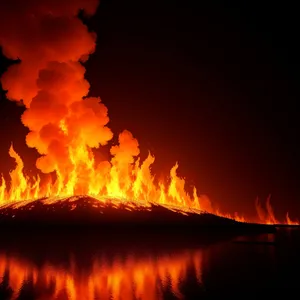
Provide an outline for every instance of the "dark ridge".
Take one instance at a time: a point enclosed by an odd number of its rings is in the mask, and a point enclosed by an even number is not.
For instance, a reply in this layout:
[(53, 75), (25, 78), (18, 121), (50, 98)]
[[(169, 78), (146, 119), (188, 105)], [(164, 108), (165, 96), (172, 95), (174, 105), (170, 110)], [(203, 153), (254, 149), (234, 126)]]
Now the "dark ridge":
[(296, 225), (282, 224), (275, 224), (277, 225), (273, 225), (278, 228), (284, 227), (282, 228), (296, 228), (294, 229), (298, 228), (299, 230), (300, 226), (300, 225)]
[(266, 225), (243, 223), (211, 214), (207, 213), (199, 214), (191, 212), (183, 214), (160, 205), (153, 204), (149, 207), (139, 206), (133, 202), (125, 202), (117, 206), (114, 202), (104, 203), (96, 199), (86, 196), (78, 196), (76, 197), (66, 198), (56, 202), (48, 204), (46, 203), (47, 199), (42, 199), (27, 203), (17, 209), (13, 204), (0, 208), (0, 223), (1, 227), (18, 232), (31, 230), (29, 232), (45, 230), (58, 232), (69, 231), (84, 232), (88, 231), (105, 232), (115, 232), (146, 233), (151, 233), (173, 232), (177, 234), (191, 235), (193, 236), (202, 234), (223, 234), (228, 233), (241, 234), (248, 233), (273, 232), (277, 229), (274, 226)]
[(236, 240), (238, 241), (232, 241), (233, 243), (238, 244), (253, 245), (269, 245), (276, 246), (277, 244), (277, 242), (273, 241), (240, 241)]

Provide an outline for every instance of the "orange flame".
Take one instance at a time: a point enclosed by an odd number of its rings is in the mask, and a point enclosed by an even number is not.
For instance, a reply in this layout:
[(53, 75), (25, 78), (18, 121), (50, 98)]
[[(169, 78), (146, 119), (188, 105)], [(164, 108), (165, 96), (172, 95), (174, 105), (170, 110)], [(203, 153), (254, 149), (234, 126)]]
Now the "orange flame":
[(261, 223), (273, 225), (276, 224), (296, 225), (300, 225), (299, 220), (293, 221), (289, 218), (289, 214), (287, 211), (286, 215), (286, 219), (285, 222), (281, 223), (276, 219), (273, 208), (270, 203), (271, 196), (270, 194), (267, 198), (266, 203), (266, 209), (263, 208), (260, 203), (258, 198), (256, 198), (255, 205), (256, 211), (259, 219)]
[[(111, 162), (106, 161), (100, 162), (96, 168), (93, 153), (89, 152), (90, 160), (86, 161), (84, 167), (87, 173), (83, 173), (81, 177), (75, 171), (71, 174), (67, 174), (67, 179), (62, 173), (58, 173), (55, 182), (47, 180), (43, 181), (40, 176), (31, 178), (24, 175), (24, 163), (11, 145), (9, 154), (15, 161), (16, 165), (15, 169), (10, 172), (10, 181), (8, 185), (3, 177), (0, 187), (0, 205), (11, 204), (21, 204), (20, 200), (32, 200), (49, 197), (67, 197), (81, 194), (76, 191), (83, 192), (99, 200), (104, 202), (111, 199), (120, 199), (123, 201), (134, 201), (138, 205), (148, 206), (151, 203), (162, 205), (170, 209), (175, 209), (183, 212), (188, 211), (199, 213), (206, 211), (222, 217), (229, 218), (241, 222), (251, 222), (236, 212), (234, 215), (223, 213), (218, 210), (213, 209), (207, 196), (203, 195), (198, 195), (195, 186), (191, 196), (185, 189), (185, 180), (177, 175), (178, 163), (170, 170), (170, 179), (168, 183), (161, 181), (155, 181), (155, 177), (151, 171), (151, 167), (154, 162), (154, 157), (150, 154), (141, 164), (139, 158), (135, 161), (130, 159), (130, 163), (125, 163), (119, 158), (113, 158)], [(258, 199), (254, 202), (260, 223), (267, 224), (281, 224), (275, 217), (273, 209), (270, 203), (270, 194), (266, 202), (266, 210), (263, 209)], [(128, 131), (124, 131), (120, 139), (124, 141), (128, 138), (136, 143), (136, 141)], [(299, 225), (299, 221), (292, 221), (287, 212), (285, 224), (292, 225)], [(114, 151), (119, 148), (115, 145)]]
[[(17, 299), (24, 283), (32, 281), (33, 288), (37, 290), (43, 288), (46, 299), (60, 299), (66, 293), (69, 300), (95, 299), (95, 297), (102, 299), (137, 299), (146, 300), (163, 299), (163, 290), (169, 286), (178, 298), (182, 298), (179, 287), (180, 283), (187, 277), (188, 270), (192, 268), (195, 270), (197, 280), (201, 285), (202, 279), (202, 253), (199, 249), (198, 251), (191, 251), (181, 252), (170, 255), (159, 255), (155, 258), (150, 256), (138, 258), (133, 256), (123, 259), (120, 257), (115, 259), (110, 263), (106, 257), (100, 257), (94, 260), (91, 267), (87, 273), (80, 271), (74, 259), (71, 259), (71, 263), (69, 268), (63, 268), (47, 263), (40, 267), (18, 258), (0, 255), (0, 277), (5, 278), (5, 274), (8, 279), (6, 284), (11, 288), (13, 293), (12, 299)], [(39, 294), (42, 299), (43, 292), (39, 291)]]
[(299, 225), (300, 224), (298, 220), (294, 221), (291, 220), (289, 216), (289, 214), (287, 211), (286, 216), (286, 222), (284, 222), (288, 225)]
[[(43, 182), (39, 176), (32, 178), (25, 176), (23, 171), (24, 165), (20, 157), (11, 146), (8, 154), (16, 161), (16, 168), (10, 172), (10, 183), (8, 185), (3, 177), (0, 187), (0, 205), (16, 202), (20, 200), (36, 199), (47, 197), (64, 197), (76, 195), (87, 194), (101, 200), (112, 198), (117, 199), (128, 199), (147, 204), (148, 202), (179, 207), (183, 209), (188, 209), (203, 210), (207, 204), (207, 198), (203, 197), (204, 206), (201, 206), (201, 196), (198, 196), (195, 187), (192, 195), (186, 192), (185, 187), (185, 180), (177, 176), (178, 163), (170, 170), (170, 181), (167, 185), (163, 182), (156, 182), (154, 177), (151, 172), (151, 166), (154, 161), (154, 157), (150, 154), (141, 165), (139, 160), (133, 161), (129, 155), (130, 162), (121, 159), (128, 154), (120, 152), (120, 157), (114, 157), (111, 162), (100, 162), (97, 167), (92, 152), (88, 155), (83, 150), (83, 157), (78, 162), (74, 160), (74, 170), (70, 173), (65, 174), (57, 172), (56, 180), (53, 182), (49, 181)], [(121, 139), (129, 139), (137, 143), (130, 133), (126, 131), (121, 134)], [(116, 145), (113, 149), (118, 149)], [(85, 163), (83, 158), (86, 158)]]

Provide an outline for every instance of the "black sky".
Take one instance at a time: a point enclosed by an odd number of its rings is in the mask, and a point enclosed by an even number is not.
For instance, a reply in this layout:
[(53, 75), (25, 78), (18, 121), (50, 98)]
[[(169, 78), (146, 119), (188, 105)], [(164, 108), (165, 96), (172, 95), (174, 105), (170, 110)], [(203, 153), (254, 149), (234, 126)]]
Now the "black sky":
[[(88, 80), (91, 84), (91, 95), (100, 96), (109, 109), (110, 126), (116, 134), (126, 127), (137, 137), (144, 155), (148, 149), (156, 156), (155, 169), (159, 175), (166, 172), (177, 160), (180, 165), (180, 173), (187, 178), (188, 182), (197, 186), (199, 191), (206, 194), (224, 210), (254, 213), (254, 200), (257, 195), (263, 200), (271, 193), (275, 211), (279, 213), (289, 210), (292, 216), (300, 216), (299, 191), (299, 122), (297, 105), (299, 98), (299, 70), (298, 22), (295, 8), (286, 3), (262, 5), (260, 1), (209, 1), (205, 4), (179, 1), (142, 1), (102, 0), (96, 16), (86, 22), (98, 35), (97, 50), (86, 64)], [(7, 150), (12, 140), (16, 146), (17, 151), (23, 154), (28, 165), (32, 163), (33, 150), (27, 150), (24, 143), (26, 130), (19, 119), (23, 109), (8, 101), (1, 92), (0, 110), (1, 162), (1, 171), (6, 172), (14, 165), (8, 158)], [(1, 57), (0, 72), (4, 72), (9, 62)]]

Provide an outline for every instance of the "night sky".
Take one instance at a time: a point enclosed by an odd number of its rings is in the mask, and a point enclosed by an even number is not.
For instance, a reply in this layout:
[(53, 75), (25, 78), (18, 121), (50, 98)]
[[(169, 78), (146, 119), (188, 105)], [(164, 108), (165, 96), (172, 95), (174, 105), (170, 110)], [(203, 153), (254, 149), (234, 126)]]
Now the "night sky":
[[(188, 184), (195, 184), (200, 192), (208, 195), (221, 209), (231, 212), (238, 211), (250, 216), (255, 214), (254, 201), (257, 195), (264, 202), (268, 194), (272, 194), (271, 201), (279, 218), (289, 209), (291, 217), (298, 217), (300, 213), (299, 195), (300, 169), (299, 145), (299, 122), (297, 105), (299, 100), (299, 72), (298, 19), (296, 8), (284, 3), (261, 6), (261, 1), (203, 1), (211, 4), (188, 4), (182, 1), (142, 1), (102, 0), (97, 13), (92, 19), (84, 21), (98, 34), (97, 49), (86, 64), (88, 80), (91, 84), (90, 95), (100, 96), (109, 109), (110, 126), (116, 134), (124, 129), (129, 129), (139, 141), (143, 158), (149, 149), (156, 157), (154, 170), (158, 175), (167, 174), (172, 165), (178, 160), (180, 166), (179, 173), (187, 179)], [(20, 118), (23, 108), (5, 99), (5, 93), (1, 90), (0, 113), (0, 134), (1, 138), (0, 159), (1, 172), (7, 173), (14, 165), (7, 154), (11, 141), (24, 159), (26, 166), (32, 168), (36, 151), (25, 146), (26, 129), (21, 123)], [(1, 56), (0, 73), (4, 72), (10, 63)]]

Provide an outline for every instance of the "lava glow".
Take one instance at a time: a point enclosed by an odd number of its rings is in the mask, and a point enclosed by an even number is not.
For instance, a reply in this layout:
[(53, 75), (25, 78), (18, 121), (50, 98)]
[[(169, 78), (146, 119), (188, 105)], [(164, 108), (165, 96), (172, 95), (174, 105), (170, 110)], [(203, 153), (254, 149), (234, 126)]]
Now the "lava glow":
[(98, 257), (94, 259), (91, 267), (87, 270), (80, 270), (77, 265), (75, 259), (70, 259), (70, 265), (68, 268), (47, 263), (39, 267), (29, 261), (23, 260), (17, 257), (12, 257), (0, 254), (0, 284), (12, 290), (12, 299), (18, 299), (27, 286), (38, 293), (40, 299), (59, 299), (78, 300), (107, 299), (137, 299), (146, 300), (163, 299), (163, 293), (169, 286), (173, 294), (181, 300), (180, 285), (187, 277), (188, 270), (194, 269), (198, 283), (202, 283), (202, 251), (183, 251), (176, 254), (141, 257), (129, 256), (125, 259), (121, 257), (117, 257), (111, 262), (111, 257)]
[[(35, 148), (40, 155), (36, 162), (36, 166), (42, 176), (31, 177), (25, 176), (23, 160), (12, 146), (9, 150), (9, 156), (15, 160), (16, 166), (10, 173), (10, 179), (7, 183), (3, 177), (0, 188), (0, 205), (15, 203), (22, 200), (79, 195), (88, 195), (103, 201), (108, 198), (127, 199), (141, 203), (155, 203), (170, 207), (174, 206), (183, 210), (207, 211), (220, 215), (225, 215), (213, 209), (207, 197), (199, 195), (196, 189), (188, 193), (185, 186), (185, 180), (177, 175), (178, 163), (173, 166), (167, 179), (160, 181), (150, 171), (155, 159), (151, 153), (143, 162), (139, 157), (140, 152), (138, 140), (126, 129), (118, 135), (118, 142), (113, 143), (113, 133), (108, 126), (109, 120), (107, 107), (103, 103), (100, 98), (88, 96), (90, 86), (85, 77), (84, 63), (95, 49), (96, 37), (77, 16), (79, 11), (83, 10), (90, 15), (95, 13), (98, 2), (94, 0), (81, 0), (41, 1), (33, 0), (23, 1), (11, 0), (9, 5), (0, 6), (0, 44), (6, 57), (19, 61), (11, 65), (1, 78), (3, 89), (7, 91), (6, 95), (9, 100), (16, 101), (26, 107), (20, 121), (30, 130), (26, 138), (27, 147)], [(277, 223), (270, 205), (267, 201), (267, 216), (263, 217), (261, 207), (257, 205), (261, 223)], [(98, 161), (95, 157), (95, 151), (101, 152), (103, 147), (110, 147), (110, 159)], [(227, 217), (241, 221), (248, 221), (236, 214)], [(292, 222), (287, 215), (287, 224)]]

